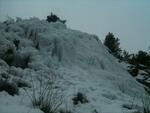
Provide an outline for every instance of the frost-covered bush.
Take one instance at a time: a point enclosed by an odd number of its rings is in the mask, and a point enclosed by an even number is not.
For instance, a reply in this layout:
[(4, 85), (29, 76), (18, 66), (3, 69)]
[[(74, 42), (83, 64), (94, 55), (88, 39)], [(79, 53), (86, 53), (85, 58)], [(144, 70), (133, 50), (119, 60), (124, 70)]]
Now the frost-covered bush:
[(16, 83), (17, 87), (21, 88), (22, 87), (31, 87), (29, 83), (26, 81), (22, 79), (15, 79), (14, 82)]
[(52, 52), (51, 56), (52, 54), (52, 58), (53, 56), (57, 56), (58, 58), (59, 63), (62, 59), (62, 47), (61, 49), (60, 44), (57, 39), (54, 39), (54, 43), (53, 41), (54, 46)]
[(73, 104), (76, 105), (80, 103), (82, 104), (85, 103), (90, 102), (86, 99), (88, 98), (83, 94), (79, 92), (78, 92), (76, 96), (71, 100), (73, 100)]
[(23, 69), (28, 68), (28, 64), (31, 60), (31, 56), (27, 54), (23, 54), (18, 52), (18, 53), (15, 54), (14, 60), (12, 64), (12, 66), (19, 67)]
[(39, 42), (37, 42), (37, 44), (35, 46), (36, 49), (39, 50), (40, 50)]
[(53, 41), (54, 47), (52, 51), (52, 56), (54, 56), (58, 54), (58, 43), (57, 39), (54, 39), (54, 43)]
[(8, 65), (12, 65), (12, 63), (14, 59), (14, 50), (12, 48), (8, 48), (2, 57), (2, 58)]
[(23, 20), (19, 17), (16, 17), (16, 22), (21, 22)]
[(23, 68), (23, 69), (28, 67), (28, 63), (30, 62), (30, 56), (27, 56), (22, 59), (23, 60), (23, 64), (21, 65), (19, 66)]
[(70, 110), (66, 110), (60, 109), (59, 113), (72, 113)]
[(19, 90), (17, 86), (15, 85), (17, 84), (12, 83), (7, 80), (2, 80), (1, 78), (0, 83), (0, 91), (5, 91), (9, 93), (7, 94), (13, 95), (11, 96), (18, 95), (19, 94)]
[(13, 18), (9, 17), (7, 17), (7, 20), (3, 22), (4, 24), (9, 25), (14, 23), (15, 22)]
[[(31, 56), (27, 53), (23, 54), (19, 52), (17, 52), (13, 49), (12, 48), (8, 48), (1, 56), (2, 61), (3, 60), (10, 66), (20, 67), (20, 68), (24, 69), (28, 67), (28, 63), (30, 62), (30, 58)], [(18, 43), (17, 41), (16, 43)]]
[(13, 42), (17, 50), (18, 50), (20, 42), (20, 40), (14, 39)]

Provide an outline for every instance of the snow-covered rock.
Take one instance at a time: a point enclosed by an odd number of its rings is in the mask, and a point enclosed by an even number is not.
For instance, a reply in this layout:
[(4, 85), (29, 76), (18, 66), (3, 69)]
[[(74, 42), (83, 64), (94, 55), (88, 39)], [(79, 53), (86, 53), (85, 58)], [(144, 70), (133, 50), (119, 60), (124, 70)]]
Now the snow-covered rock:
[[(64, 101), (60, 108), (66, 109), (66, 105), (73, 113), (119, 113), (127, 112), (129, 113), (133, 111), (123, 107), (126, 104), (130, 105), (135, 104), (141, 105), (139, 97), (144, 94), (144, 88), (139, 84), (131, 77), (122, 64), (119, 64), (117, 60), (111, 55), (110, 55), (97, 36), (75, 30), (72, 30), (66, 27), (66, 25), (58, 22), (54, 23), (49, 23), (44, 20), (40, 20), (36, 18), (27, 19), (25, 20), (18, 18), (16, 22), (12, 21), (5, 22), (0, 24), (0, 75), (7, 74), (11, 77), (12, 80), (22, 80), (27, 81), (32, 83), (35, 82), (38, 89), (38, 81), (41, 78), (45, 80), (53, 75), (55, 76), (55, 86), (61, 90), (61, 94), (63, 94)], [(19, 93), (20, 94), (13, 97), (9, 95), (4, 91), (0, 93), (0, 113), (43, 113), (38, 109), (33, 109), (32, 105), (28, 96), (25, 92), (23, 88), (20, 88)], [(72, 98), (79, 92), (83, 93), (86, 97), (89, 103), (74, 105), (73, 104)], [(4, 60), (11, 54), (12, 61), (8, 66)], [(19, 40), (18, 48), (14, 41), (15, 40)], [(13, 53), (8, 53), (9, 48), (13, 49)], [(21, 66), (22, 64), (27, 64), (23, 69)], [(32, 92), (31, 88), (27, 88), (28, 92)]]

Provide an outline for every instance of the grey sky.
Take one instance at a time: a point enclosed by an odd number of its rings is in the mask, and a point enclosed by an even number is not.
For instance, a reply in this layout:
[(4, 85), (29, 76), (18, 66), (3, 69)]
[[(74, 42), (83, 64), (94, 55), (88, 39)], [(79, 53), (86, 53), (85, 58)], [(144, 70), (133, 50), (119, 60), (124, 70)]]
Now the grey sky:
[(134, 52), (138, 50), (148, 50), (148, 46), (150, 46), (150, 0), (0, 0), (0, 20), (5, 20), (7, 16), (7, 15), (11, 17), (18, 17), (27, 18), (35, 16), (44, 19), (51, 11), (55, 13), (62, 18), (67, 19), (67, 23), (68, 27), (90, 33), (98, 35), (101, 40), (103, 41), (105, 37), (108, 32), (112, 32), (116, 35), (115, 36), (119, 38), (121, 43), (121, 47), (131, 52)]

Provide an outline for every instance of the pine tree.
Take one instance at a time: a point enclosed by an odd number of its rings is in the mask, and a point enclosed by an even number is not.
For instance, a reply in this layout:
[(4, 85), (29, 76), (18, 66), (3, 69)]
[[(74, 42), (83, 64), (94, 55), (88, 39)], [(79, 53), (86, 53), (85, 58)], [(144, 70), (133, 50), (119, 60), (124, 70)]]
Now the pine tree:
[(114, 37), (114, 34), (109, 32), (106, 36), (106, 37), (104, 41), (104, 45), (108, 47), (110, 53), (114, 55), (115, 57), (119, 58), (121, 55), (120, 56), (121, 50), (122, 49), (118, 46), (120, 45), (119, 39)]
[(58, 21), (64, 24), (66, 23), (66, 20), (62, 20), (56, 15), (51, 12), (51, 15), (47, 16), (46, 22), (47, 20), (49, 23), (53, 22), (57, 22)]
[(150, 66), (150, 56), (147, 52), (143, 51), (139, 51), (137, 55), (136, 56), (136, 61), (140, 64), (147, 65), (145, 66)]

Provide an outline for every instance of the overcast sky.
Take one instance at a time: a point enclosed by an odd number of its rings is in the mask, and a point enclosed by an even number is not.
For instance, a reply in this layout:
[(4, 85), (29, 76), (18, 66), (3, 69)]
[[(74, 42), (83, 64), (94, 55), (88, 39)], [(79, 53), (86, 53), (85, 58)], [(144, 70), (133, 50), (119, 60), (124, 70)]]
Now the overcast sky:
[(7, 16), (13, 17), (18, 17), (27, 18), (35, 16), (40, 18), (41, 19), (45, 19), (48, 14), (50, 14), (51, 11), (55, 13), (60, 17), (67, 20), (67, 24), (69, 28), (75, 29), (94, 34), (98, 35), (101, 40), (103, 41), (107, 33), (110, 32), (114, 33), (114, 35), (120, 39), (121, 45), (122, 48), (127, 50), (131, 52), (135, 52), (139, 50), (143, 50), (147, 51), (149, 46), (150, 46), (150, 0), (0, 0), (0, 19), (1, 21), (5, 20)]

